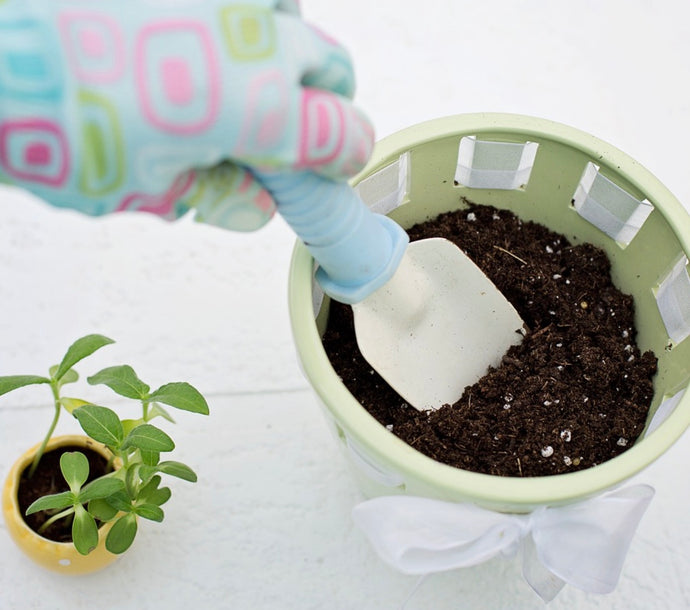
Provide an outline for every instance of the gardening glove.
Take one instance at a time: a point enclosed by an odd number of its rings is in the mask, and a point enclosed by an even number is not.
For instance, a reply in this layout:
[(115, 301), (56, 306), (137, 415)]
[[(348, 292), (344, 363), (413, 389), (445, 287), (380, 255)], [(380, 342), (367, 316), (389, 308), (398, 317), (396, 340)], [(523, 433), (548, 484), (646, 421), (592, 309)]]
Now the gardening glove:
[(276, 204), (253, 172), (307, 170), (335, 180), (343, 180), (357, 172), (368, 159), (374, 138), (370, 123), (351, 103), (355, 83), (351, 63), (345, 50), (300, 19), (297, 0), (137, 0), (0, 0), (0, 181), (23, 187), (50, 203), (94, 215), (129, 210), (147, 211), (174, 220), (194, 208), (197, 220), (236, 230), (253, 230), (263, 225), (272, 215)]

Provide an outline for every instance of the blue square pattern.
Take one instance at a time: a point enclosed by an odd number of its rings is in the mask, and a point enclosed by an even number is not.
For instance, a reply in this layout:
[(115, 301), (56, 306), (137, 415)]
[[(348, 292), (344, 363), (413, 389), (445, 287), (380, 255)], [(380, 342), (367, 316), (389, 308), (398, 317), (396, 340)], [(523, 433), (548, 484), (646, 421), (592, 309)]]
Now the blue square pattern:
[(28, 101), (53, 101), (59, 99), (62, 93), (62, 70), (59, 61), (59, 47), (53, 43), (55, 36), (41, 24), (30, 19), (12, 22), (0, 22), (0, 38), (4, 42), (0, 51), (0, 94)]

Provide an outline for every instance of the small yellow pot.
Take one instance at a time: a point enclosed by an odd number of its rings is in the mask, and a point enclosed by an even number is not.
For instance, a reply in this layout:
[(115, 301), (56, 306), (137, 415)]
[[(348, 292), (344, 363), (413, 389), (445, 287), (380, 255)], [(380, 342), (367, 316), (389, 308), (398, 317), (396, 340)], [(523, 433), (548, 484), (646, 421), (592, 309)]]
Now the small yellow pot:
[[(39, 535), (28, 526), (20, 513), (17, 497), (19, 484), (23, 471), (30, 465), (39, 446), (38, 444), (27, 451), (15, 462), (8, 475), (3, 488), (2, 501), (3, 514), (8, 531), (21, 550), (36, 563), (48, 569), (64, 574), (74, 575), (85, 574), (101, 570), (116, 560), (118, 556), (107, 551), (105, 547), (105, 538), (113, 522), (107, 523), (99, 529), (99, 544), (92, 552), (85, 556), (80, 554), (72, 543), (56, 542)], [(82, 435), (64, 435), (51, 439), (46, 448), (46, 452), (68, 446), (87, 448), (102, 454), (106, 458), (110, 457), (105, 448), (97, 444), (92, 440)]]

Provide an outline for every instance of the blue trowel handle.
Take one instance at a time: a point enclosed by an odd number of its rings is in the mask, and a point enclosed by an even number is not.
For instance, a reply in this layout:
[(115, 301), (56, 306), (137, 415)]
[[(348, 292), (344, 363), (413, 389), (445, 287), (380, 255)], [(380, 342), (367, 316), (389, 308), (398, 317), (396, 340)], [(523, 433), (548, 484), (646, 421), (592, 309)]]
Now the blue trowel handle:
[(304, 243), (319, 266), (316, 278), (326, 294), (338, 301), (349, 304), (358, 303), (388, 281), (397, 268), (409, 241), (408, 235), (397, 223), (385, 216), (371, 212), (352, 188), (346, 182), (335, 182), (310, 172), (290, 173), (255, 172), (256, 176), (272, 195), (282, 216)]

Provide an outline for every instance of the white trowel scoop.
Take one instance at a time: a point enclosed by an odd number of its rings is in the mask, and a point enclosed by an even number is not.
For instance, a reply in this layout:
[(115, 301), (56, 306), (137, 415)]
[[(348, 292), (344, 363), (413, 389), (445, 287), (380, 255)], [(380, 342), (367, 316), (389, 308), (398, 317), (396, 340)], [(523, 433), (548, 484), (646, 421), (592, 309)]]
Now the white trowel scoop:
[(446, 403), (452, 404), (460, 398), (465, 387), (474, 383), (486, 373), (489, 366), (497, 366), (509, 347), (522, 341), (523, 320), (502, 294), (475, 264), (453, 243), (439, 237), (410, 243), (406, 232), (388, 217), (372, 213), (348, 184), (329, 181), (314, 174), (258, 174), (259, 178), (274, 197), (280, 213), (305, 244), (319, 265), (316, 276), (325, 293), (336, 300), (353, 306), (356, 337), (360, 350), (367, 361), (408, 403), (421, 410), (438, 408)]

